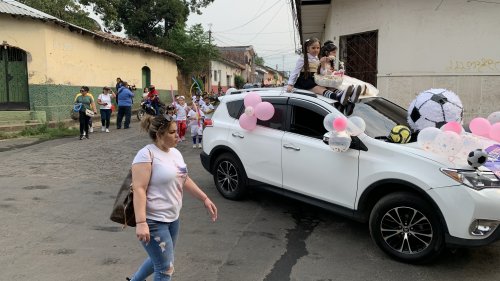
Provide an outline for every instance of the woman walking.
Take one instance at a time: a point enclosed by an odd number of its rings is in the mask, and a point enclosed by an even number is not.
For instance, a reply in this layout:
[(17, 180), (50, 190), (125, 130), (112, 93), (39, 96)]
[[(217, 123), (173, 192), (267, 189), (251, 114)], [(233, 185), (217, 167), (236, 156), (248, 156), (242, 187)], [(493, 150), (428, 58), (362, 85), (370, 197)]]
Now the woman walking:
[(92, 110), (95, 114), (97, 113), (95, 104), (93, 98), (89, 94), (89, 88), (86, 86), (82, 86), (79, 93), (75, 99), (75, 103), (81, 104), (79, 113), (80, 131), (80, 141), (85, 137), (89, 140), (89, 125), (91, 117), (86, 115), (86, 110)]
[(101, 125), (102, 123), (101, 131), (109, 133), (109, 129), (111, 114), (111, 98), (115, 98), (116, 96), (114, 92), (108, 87), (107, 86), (103, 88), (103, 92), (99, 95), (98, 100), (98, 104), (100, 105)]
[(174, 271), (174, 251), (179, 229), (179, 215), (182, 203), (184, 189), (202, 202), (210, 215), (213, 222), (217, 219), (217, 209), (215, 205), (187, 174), (187, 168), (181, 153), (175, 147), (178, 141), (177, 130), (177, 125), (171, 116), (166, 114), (154, 116), (146, 115), (141, 125), (148, 133), (153, 142), (140, 150), (135, 157), (132, 164), (132, 182), (134, 190), (134, 204), (136, 224), (136, 235), (149, 256), (129, 280), (136, 281), (143, 281), (150, 275), (154, 273), (154, 281), (169, 281)]

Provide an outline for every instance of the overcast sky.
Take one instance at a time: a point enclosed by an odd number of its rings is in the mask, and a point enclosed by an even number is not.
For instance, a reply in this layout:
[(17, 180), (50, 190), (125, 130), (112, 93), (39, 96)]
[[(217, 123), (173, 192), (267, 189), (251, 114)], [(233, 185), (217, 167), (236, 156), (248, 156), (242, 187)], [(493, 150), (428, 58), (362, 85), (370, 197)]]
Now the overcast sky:
[(212, 36), (212, 43), (218, 46), (239, 46), (252, 45), (259, 56), (263, 57), (266, 65), (275, 68), (278, 64), (278, 70), (284, 70), (289, 71), (293, 69), (298, 56), (294, 54), (295, 49), (294, 34), (295, 32), (295, 42), (299, 42), (298, 34), (295, 31), (293, 24), (291, 11), (290, 0), (216, 0), (211, 4), (202, 10), (203, 15), (190, 14), (187, 24), (190, 26), (194, 24), (200, 23), (206, 31), (209, 29), (209, 24), (211, 24)]

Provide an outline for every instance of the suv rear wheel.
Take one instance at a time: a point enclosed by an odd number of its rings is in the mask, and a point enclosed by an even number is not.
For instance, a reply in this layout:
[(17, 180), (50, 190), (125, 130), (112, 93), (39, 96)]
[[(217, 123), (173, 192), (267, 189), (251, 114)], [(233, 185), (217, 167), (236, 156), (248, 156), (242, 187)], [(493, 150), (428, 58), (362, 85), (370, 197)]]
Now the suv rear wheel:
[(246, 193), (247, 187), (246, 188), (247, 181), (246, 174), (243, 168), (238, 160), (233, 155), (228, 153), (224, 153), (216, 158), (212, 173), (214, 178), (214, 182), (218, 190), (222, 196), (228, 199), (234, 200), (238, 200), (243, 198)]
[(376, 244), (385, 252), (389, 255), (398, 260), (410, 263), (423, 263), (428, 262), (440, 254), (444, 246), (443, 237), (443, 229), (438, 217), (430, 204), (421, 198), (413, 194), (401, 192), (387, 195), (377, 202), (372, 211), (370, 217), (369, 225), (371, 235)]

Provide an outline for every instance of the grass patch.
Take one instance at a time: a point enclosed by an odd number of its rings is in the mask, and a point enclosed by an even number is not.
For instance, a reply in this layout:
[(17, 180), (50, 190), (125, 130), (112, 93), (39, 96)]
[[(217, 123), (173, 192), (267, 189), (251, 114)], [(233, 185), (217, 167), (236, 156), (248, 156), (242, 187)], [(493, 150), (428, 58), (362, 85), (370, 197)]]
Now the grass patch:
[(48, 123), (32, 127), (25, 127), (22, 131), (9, 133), (10, 132), (0, 132), (0, 139), (8, 139), (20, 137), (34, 137), (45, 140), (52, 139), (61, 138), (71, 136), (76, 136), (79, 134), (78, 130), (73, 129), (66, 126), (62, 123), (58, 123), (55, 127), (50, 127)]

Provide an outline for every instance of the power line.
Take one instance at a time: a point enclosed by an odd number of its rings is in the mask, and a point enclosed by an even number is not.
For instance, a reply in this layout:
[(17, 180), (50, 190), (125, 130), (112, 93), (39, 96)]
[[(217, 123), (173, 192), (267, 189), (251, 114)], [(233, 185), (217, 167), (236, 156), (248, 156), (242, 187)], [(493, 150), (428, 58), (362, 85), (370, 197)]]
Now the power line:
[(275, 19), (277, 14), (282, 10), (280, 8), (283, 6), (280, 6), (278, 10), (276, 12), (271, 18), (270, 21), (266, 23), (263, 27), (253, 38), (248, 41), (249, 42), (253, 41), (257, 36), (259, 36), (262, 31)]
[(245, 23), (241, 25), (227, 30), (221, 31), (217, 31), (218, 33), (223, 32), (231, 31), (245, 26), (254, 21), (260, 17), (265, 14), (273, 7), (277, 4), (283, 0), (278, 0), (270, 6), (267, 10), (257, 16)]

